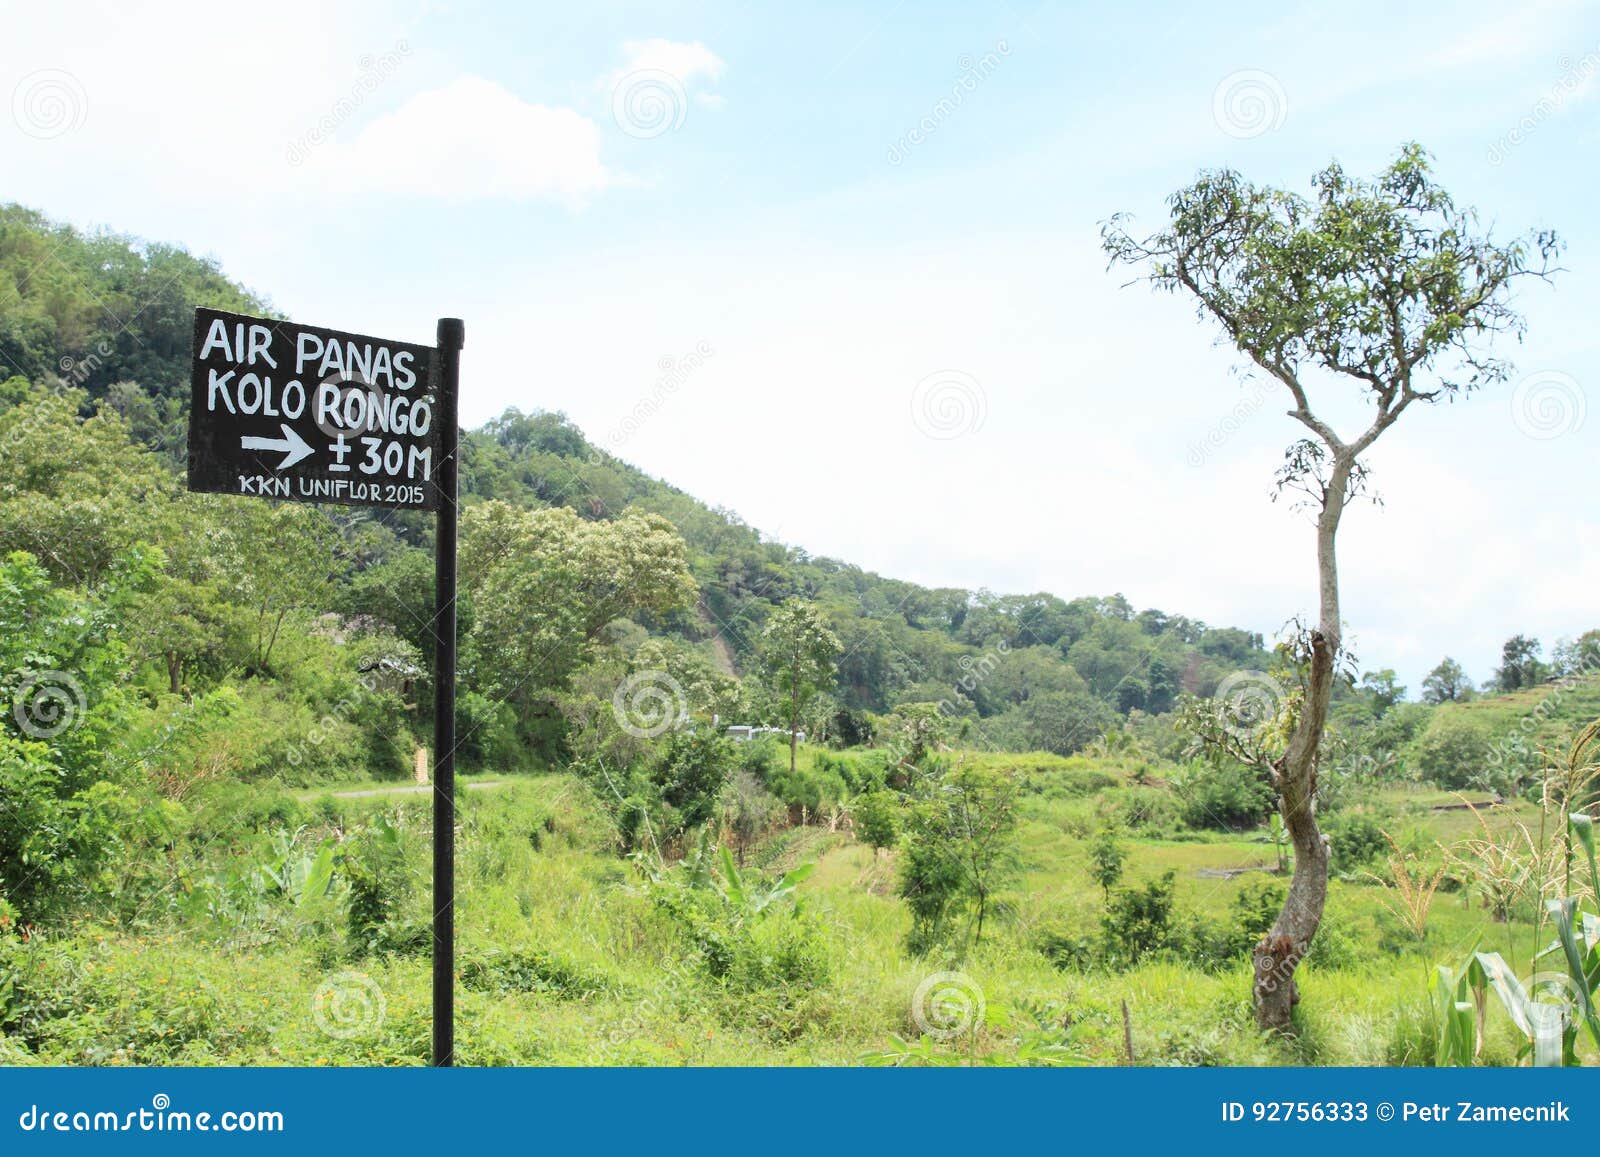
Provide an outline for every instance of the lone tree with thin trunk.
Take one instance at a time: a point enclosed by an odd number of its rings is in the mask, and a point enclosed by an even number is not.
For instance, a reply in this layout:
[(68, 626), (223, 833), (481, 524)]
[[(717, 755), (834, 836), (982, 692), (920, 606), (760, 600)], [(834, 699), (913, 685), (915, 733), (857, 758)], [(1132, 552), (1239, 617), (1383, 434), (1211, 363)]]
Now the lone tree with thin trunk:
[(773, 695), (787, 723), (789, 734), (791, 777), (796, 769), (799, 723), (817, 696), (833, 687), (837, 679), (836, 661), (842, 650), (839, 640), (815, 606), (800, 599), (790, 599), (772, 612), (762, 632), (759, 651)]
[[(1471, 209), (1459, 209), (1431, 176), (1429, 155), (1410, 143), (1372, 180), (1352, 178), (1336, 163), (1313, 176), (1313, 198), (1251, 184), (1231, 170), (1205, 172), (1169, 199), (1169, 226), (1142, 240), (1130, 235), (1122, 215), (1105, 222), (1101, 235), (1112, 264), (1139, 265), (1156, 288), (1193, 294), (1201, 315), (1215, 318), (1232, 344), (1288, 392), (1291, 416), (1310, 433), (1289, 447), (1278, 483), (1306, 491), (1316, 512), (1318, 619), (1293, 649), (1302, 661), (1303, 694), (1293, 696), (1292, 715), (1268, 767), (1296, 861), (1283, 909), (1257, 950), (1253, 997), (1259, 1026), (1287, 1032), (1298, 995), (1293, 974), (1319, 927), (1327, 895), (1329, 850), (1314, 813), (1318, 763), (1331, 694), (1342, 657), (1336, 538), (1344, 508), (1366, 487), (1363, 453), (1408, 410), (1505, 380), (1511, 367), (1486, 352), (1496, 336), (1523, 334), (1524, 320), (1510, 305), (1512, 284), (1522, 277), (1548, 278), (1561, 244), (1552, 232), (1537, 232), (1503, 245), (1494, 242)], [(1369, 425), (1348, 438), (1313, 407), (1312, 395), (1353, 386), (1372, 409)]]

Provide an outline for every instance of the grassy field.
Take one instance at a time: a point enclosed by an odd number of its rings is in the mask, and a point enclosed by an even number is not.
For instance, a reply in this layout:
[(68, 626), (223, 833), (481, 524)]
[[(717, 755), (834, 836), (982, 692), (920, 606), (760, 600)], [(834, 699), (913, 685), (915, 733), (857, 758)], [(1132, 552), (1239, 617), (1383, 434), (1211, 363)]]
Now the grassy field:
[[(1420, 1064), (1432, 1054), (1427, 982), (1435, 963), (1458, 965), (1474, 947), (1500, 951), (1521, 970), (1545, 937), (1525, 923), (1494, 923), (1467, 891), (1439, 892), (1420, 940), (1389, 911), (1385, 886), (1364, 871), (1334, 880), (1322, 942), (1301, 970), (1300, 1035), (1293, 1041), (1264, 1041), (1251, 1024), (1249, 953), (1198, 962), (1167, 951), (1128, 968), (1079, 967), (1060, 948), (1095, 936), (1104, 900), (1089, 871), (1088, 841), (1108, 800), (1129, 788), (1136, 770), (1110, 759), (1003, 756), (1027, 785), (1020, 830), (1021, 869), (982, 942), (923, 957), (907, 952), (908, 912), (896, 895), (896, 859), (853, 839), (847, 821), (783, 829), (748, 848), (745, 877), (771, 879), (801, 864), (816, 864), (784, 909), (730, 949), (734, 965), (718, 972), (641, 868), (615, 854), (606, 822), (583, 783), (567, 775), (507, 777), (501, 789), (463, 793), (459, 849), (459, 1060), (466, 1064), (851, 1064), (874, 1060), (1027, 1062), (1042, 1042), (1071, 1063), (1123, 1063), (1125, 1001), (1137, 1064)], [(81, 926), (70, 933), (11, 943), (3, 974), (17, 1026), (3, 1046), (7, 1063), (132, 1064), (425, 1064), (428, 1049), (427, 794), (335, 795), (384, 785), (354, 784), (283, 797), (216, 841), (210, 877), (178, 879), (167, 909), (119, 921), (139, 933)], [(1129, 836), (1125, 887), (1175, 873), (1175, 917), (1200, 937), (1226, 934), (1246, 891), (1276, 878), (1277, 852), (1262, 833), (1178, 830)], [(290, 877), (325, 843), (375, 838), (392, 854), (381, 947), (358, 944), (351, 930), (355, 873), (337, 869), (325, 895), (261, 885), (263, 868)], [(1450, 841), (1478, 822), (1455, 795), (1395, 789), (1382, 799), (1401, 845)], [(958, 1040), (916, 1043), (931, 1017), (959, 1006), (984, 1012)], [(1484, 1060), (1509, 1064), (1518, 1041), (1505, 1017), (1490, 1017)], [(1530, 804), (1488, 811), (1496, 825), (1537, 816)], [(928, 1012), (928, 984), (946, 1004)]]

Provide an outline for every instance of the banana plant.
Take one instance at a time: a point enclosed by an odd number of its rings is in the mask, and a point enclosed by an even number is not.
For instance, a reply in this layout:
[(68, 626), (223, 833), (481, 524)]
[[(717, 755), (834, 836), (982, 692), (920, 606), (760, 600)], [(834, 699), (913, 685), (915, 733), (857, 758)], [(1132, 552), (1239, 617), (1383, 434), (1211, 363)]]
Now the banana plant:
[(795, 890), (814, 870), (816, 863), (806, 863), (798, 866), (770, 885), (757, 881), (747, 884), (738, 869), (731, 851), (724, 846), (721, 850), (721, 891), (728, 901), (748, 916), (758, 916), (768, 908), (791, 895)]

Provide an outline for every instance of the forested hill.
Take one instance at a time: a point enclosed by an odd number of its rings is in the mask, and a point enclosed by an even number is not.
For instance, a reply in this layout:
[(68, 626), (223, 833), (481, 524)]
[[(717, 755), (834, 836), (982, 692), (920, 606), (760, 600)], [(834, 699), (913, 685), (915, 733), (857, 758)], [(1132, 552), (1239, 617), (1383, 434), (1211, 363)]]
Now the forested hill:
[[(642, 599), (590, 640), (632, 654), (651, 636), (668, 642), (713, 673), (744, 676), (769, 610), (794, 596), (818, 602), (843, 645), (832, 722), (854, 728), (851, 712), (883, 713), (910, 702), (944, 703), (946, 713), (970, 719), (988, 744), (1021, 749), (1075, 750), (1135, 710), (1145, 717), (1169, 712), (1181, 692), (1207, 694), (1232, 670), (1268, 666), (1260, 635), (1130, 605), (1122, 596), (1072, 598), (922, 588), (768, 540), (729, 511), (713, 509), (595, 447), (562, 414), (510, 412), (465, 436), (462, 481), (469, 505), (496, 499), (523, 509), (568, 508), (582, 524), (611, 524), (626, 516), (662, 515), (683, 538), (685, 563), (697, 589), (684, 601)], [(28, 390), (75, 388), (81, 418), (99, 413), (177, 481), (183, 452), (193, 308), (202, 305), (277, 316), (265, 298), (230, 281), (215, 264), (174, 247), (58, 226), (30, 209), (0, 208), (0, 365), (11, 404), (22, 404)], [(306, 513), (329, 524), (344, 546), (325, 603), (305, 611), (385, 624), (425, 656), (425, 617), (407, 611), (431, 600), (430, 519), (412, 511), (373, 516), (332, 509)], [(463, 608), (468, 689), (522, 684), (497, 667), (513, 661), (511, 648), (482, 637), (474, 652), (471, 591)], [(219, 648), (195, 647), (188, 665), (197, 671), (216, 658)], [(729, 701), (741, 715), (762, 712), (759, 694)], [(208, 517), (233, 519), (242, 503), (211, 504)], [(13, 527), (3, 546), (27, 549), (30, 541)], [(487, 595), (476, 628), (488, 632)]]

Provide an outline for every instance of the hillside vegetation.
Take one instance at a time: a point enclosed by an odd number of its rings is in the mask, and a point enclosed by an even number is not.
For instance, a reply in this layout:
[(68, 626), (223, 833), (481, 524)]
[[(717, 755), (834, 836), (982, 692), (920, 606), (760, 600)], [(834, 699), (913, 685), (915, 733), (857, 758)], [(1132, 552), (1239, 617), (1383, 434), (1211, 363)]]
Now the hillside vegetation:
[[(1300, 674), (1292, 649), (1122, 599), (919, 588), (782, 544), (594, 447), (561, 414), (511, 412), (464, 436), (460, 723), (465, 765), (495, 781), (461, 793), (461, 1061), (468, 1063), (1114, 1063), (1125, 1056), (1124, 1000), (1139, 1063), (1433, 1063), (1440, 1055), (1430, 970), (1490, 949), (1528, 970), (1551, 937), (1546, 901), (1593, 892), (1564, 817), (1593, 800), (1600, 632), (1560, 643), (1547, 665), (1520, 635), (1490, 690), (1434, 673), (1426, 702), (1410, 702), (1390, 671), (1351, 671), (1339, 684), (1316, 797), (1337, 872), (1327, 923), (1307, 961), (1299, 1036), (1264, 1041), (1249, 1017), (1252, 952), (1282, 900), (1285, 846), (1268, 777), (1200, 742), (1203, 704), (1248, 692), (1246, 729), (1281, 728), (1296, 706)], [(429, 800), (405, 792), (431, 724), (432, 521), (417, 513), (356, 511), (187, 494), (182, 475), (191, 310), (198, 305), (270, 313), (270, 305), (180, 249), (73, 231), (13, 205), (0, 213), (0, 836), (0, 1059), (13, 1063), (424, 1063), (427, 1046)], [(1525, 1043), (1510, 1017), (1485, 1024), (1479, 1060), (1511, 1063)], [(805, 743), (727, 741), (729, 721), (807, 732)]]

